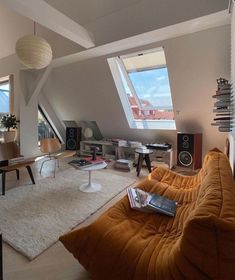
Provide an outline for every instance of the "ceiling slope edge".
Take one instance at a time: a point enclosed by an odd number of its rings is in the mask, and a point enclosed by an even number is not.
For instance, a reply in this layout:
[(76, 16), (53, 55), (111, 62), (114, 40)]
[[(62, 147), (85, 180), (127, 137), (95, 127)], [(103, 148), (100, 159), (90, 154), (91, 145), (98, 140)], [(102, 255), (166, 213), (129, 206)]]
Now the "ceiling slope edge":
[(63, 66), (92, 58), (93, 58), (133, 48), (142, 46), (161, 41), (169, 39), (175, 38), (189, 34), (221, 26), (230, 24), (231, 16), (228, 12), (228, 10), (224, 10), (219, 12), (204, 16), (180, 23), (165, 27), (152, 31), (137, 35), (124, 39), (120, 40), (96, 47), (80, 52), (55, 59), (52, 62), (52, 67), (54, 68)]

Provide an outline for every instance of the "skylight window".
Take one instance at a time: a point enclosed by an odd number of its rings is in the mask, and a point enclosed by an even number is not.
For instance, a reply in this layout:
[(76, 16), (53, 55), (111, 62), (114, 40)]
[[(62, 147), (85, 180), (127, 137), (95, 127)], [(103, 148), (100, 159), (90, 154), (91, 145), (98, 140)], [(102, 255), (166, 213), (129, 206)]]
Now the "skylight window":
[(5, 81), (7, 82), (0, 83), (0, 101), (1, 99), (0, 106), (0, 115), (5, 114), (10, 112), (10, 92), (9, 81)]
[(154, 129), (175, 129), (175, 125), (172, 100), (167, 68), (166, 65), (165, 56), (163, 48), (159, 48), (147, 52), (112, 58), (108, 59), (108, 62), (125, 112), (130, 128)]

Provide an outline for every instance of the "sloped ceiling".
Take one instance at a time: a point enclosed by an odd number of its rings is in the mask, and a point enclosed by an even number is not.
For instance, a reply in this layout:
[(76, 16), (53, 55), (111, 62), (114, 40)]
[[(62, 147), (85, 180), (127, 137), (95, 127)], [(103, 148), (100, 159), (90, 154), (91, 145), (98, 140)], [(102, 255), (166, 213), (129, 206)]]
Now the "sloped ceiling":
[[(80, 24), (93, 33), (95, 40), (95, 45), (97, 46), (146, 32), (201, 16), (219, 11), (227, 8), (228, 4), (228, 0), (156, 0), (65, 0), (46, 0), (46, 2), (76, 22)], [(33, 21), (12, 11), (1, 4), (0, 7), (0, 33), (3, 44), (0, 44), (0, 59), (14, 53), (15, 43), (17, 39), (24, 35), (33, 33)], [(37, 24), (37, 34), (46, 38), (52, 46), (53, 50), (54, 58), (81, 51), (83, 48), (73, 42), (50, 30)]]
[(44, 0), (49, 4), (68, 16), (69, 17), (83, 25), (85, 25), (90, 22), (94, 22), (101, 18), (120, 11), (121, 10), (128, 8), (141, 2), (144, 0), (98, 0), (100, 1), (94, 0), (66, 0), (68, 1), (60, 0)]
[(226, 9), (228, 6), (228, 0), (159, 0), (90, 0), (69, 0), (65, 1), (61, 0), (46, 0), (46, 2), (62, 12), (75, 21), (81, 24), (94, 34), (96, 46), (110, 42), (122, 39), (166, 26), (175, 24), (184, 21), (199, 17)]

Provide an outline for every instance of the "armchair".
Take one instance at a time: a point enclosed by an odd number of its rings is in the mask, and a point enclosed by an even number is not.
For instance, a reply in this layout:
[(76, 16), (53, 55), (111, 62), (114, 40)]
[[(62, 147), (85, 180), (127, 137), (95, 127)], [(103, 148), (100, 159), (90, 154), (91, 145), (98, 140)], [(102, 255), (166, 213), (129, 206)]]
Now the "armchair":
[(59, 159), (70, 157), (76, 154), (76, 151), (61, 151), (61, 144), (57, 138), (46, 138), (40, 140), (40, 148), (41, 152), (47, 154), (47, 158), (42, 162), (40, 170), (40, 174), (41, 174), (44, 163), (51, 160), (54, 160), (54, 176), (55, 178), (56, 164), (59, 168)]
[[(17, 178), (19, 181), (19, 169), (25, 167), (27, 170), (31, 179), (32, 183), (35, 184), (35, 183), (32, 171), (30, 165), (34, 163), (34, 160), (25, 160), (20, 154), (19, 146), (14, 142), (11, 142), (7, 143), (1, 143), (0, 146), (0, 174), (2, 174), (2, 195), (5, 195), (5, 189), (6, 173), (12, 171), (16, 171)], [(14, 159), (21, 157), (22, 157), (22, 160), (16, 161), (10, 161)]]

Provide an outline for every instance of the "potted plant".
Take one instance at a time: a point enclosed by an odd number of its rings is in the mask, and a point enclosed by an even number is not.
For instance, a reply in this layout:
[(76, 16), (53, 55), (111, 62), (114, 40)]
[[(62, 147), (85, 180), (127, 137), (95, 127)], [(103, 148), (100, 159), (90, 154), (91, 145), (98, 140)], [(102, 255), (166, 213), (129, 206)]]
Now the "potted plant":
[(13, 114), (7, 114), (3, 116), (0, 121), (2, 127), (3, 127), (7, 130), (3, 132), (4, 142), (11, 142), (15, 140), (15, 131), (17, 128), (17, 123), (16, 116)]

